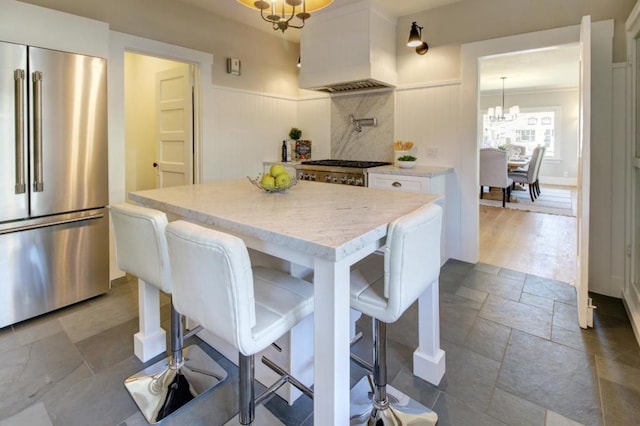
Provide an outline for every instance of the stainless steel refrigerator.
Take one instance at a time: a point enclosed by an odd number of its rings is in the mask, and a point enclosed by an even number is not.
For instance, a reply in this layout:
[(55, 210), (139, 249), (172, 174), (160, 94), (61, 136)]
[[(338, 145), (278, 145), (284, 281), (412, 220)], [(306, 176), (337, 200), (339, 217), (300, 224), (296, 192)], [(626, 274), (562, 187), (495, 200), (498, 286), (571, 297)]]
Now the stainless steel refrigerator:
[(106, 68), (104, 59), (10, 43), (0, 42), (0, 328), (106, 292), (109, 287), (108, 215), (106, 211), (108, 200)]

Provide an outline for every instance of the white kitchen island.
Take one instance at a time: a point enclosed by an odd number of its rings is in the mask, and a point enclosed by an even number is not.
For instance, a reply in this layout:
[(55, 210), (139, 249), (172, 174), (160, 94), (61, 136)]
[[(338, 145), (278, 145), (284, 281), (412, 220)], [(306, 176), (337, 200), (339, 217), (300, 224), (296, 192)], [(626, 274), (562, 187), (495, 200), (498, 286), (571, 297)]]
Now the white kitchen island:
[[(284, 193), (269, 194), (255, 187), (248, 180), (244, 179), (135, 192), (130, 194), (130, 199), (138, 204), (166, 212), (170, 220), (181, 218), (242, 237), (248, 247), (313, 270), (315, 303), (314, 320), (314, 370), (322, 373), (314, 375), (314, 425), (346, 425), (349, 417), (349, 349), (350, 327), (349, 284), (350, 266), (385, 244), (388, 223), (437, 199), (438, 195), (398, 192), (367, 188), (302, 181)], [(438, 287), (436, 283), (420, 299), (420, 320), (419, 345), (414, 356), (422, 359), (420, 376), (436, 385), (444, 373), (444, 352), (440, 349), (439, 335)], [(157, 322), (157, 317), (148, 305), (139, 312), (148, 322)], [(140, 292), (151, 293), (157, 291), (146, 285)], [(140, 296), (141, 305), (145, 298)]]

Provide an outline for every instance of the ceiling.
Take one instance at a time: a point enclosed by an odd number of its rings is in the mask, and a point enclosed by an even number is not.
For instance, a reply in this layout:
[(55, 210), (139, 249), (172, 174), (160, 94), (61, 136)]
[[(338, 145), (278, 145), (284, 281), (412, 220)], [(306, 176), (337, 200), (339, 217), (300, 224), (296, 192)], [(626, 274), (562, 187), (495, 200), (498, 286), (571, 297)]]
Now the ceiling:
[[(555, 88), (578, 87), (578, 67), (579, 51), (577, 46), (569, 46), (530, 52), (522, 52), (483, 59), (480, 64), (480, 92), (498, 91), (502, 90), (502, 76), (506, 76), (505, 90), (525, 90), (533, 88)], [(300, 30), (290, 29), (283, 33), (274, 31), (269, 24), (262, 20), (258, 11), (249, 8), (234, 0), (174, 0), (211, 12), (228, 19), (243, 23), (269, 34), (299, 43)], [(408, 15), (461, 1), (462, 0), (372, 0), (375, 6), (389, 16), (396, 17)], [(361, 0), (335, 0), (327, 8), (313, 13), (311, 17), (356, 2)]]
[[(258, 10), (253, 10), (241, 4), (235, 0), (175, 0), (187, 4), (203, 9), (232, 20), (244, 23), (248, 25), (268, 33), (278, 35), (288, 40), (298, 42), (300, 38), (300, 30), (290, 29), (283, 34), (280, 32), (275, 32), (268, 23), (263, 21)], [(403, 16), (457, 2), (462, 0), (372, 0), (376, 7), (391, 17), (396, 17)], [(335, 9), (361, 0), (334, 0), (332, 4), (320, 11), (311, 14), (311, 20), (314, 14), (319, 14), (329, 10)]]
[(480, 92), (502, 91), (502, 76), (507, 77), (505, 81), (505, 91), (517, 89), (518, 90), (538, 89), (542, 88), (553, 89), (573, 87), (577, 87), (579, 83), (579, 45), (573, 45), (528, 52), (520, 52), (480, 59)]

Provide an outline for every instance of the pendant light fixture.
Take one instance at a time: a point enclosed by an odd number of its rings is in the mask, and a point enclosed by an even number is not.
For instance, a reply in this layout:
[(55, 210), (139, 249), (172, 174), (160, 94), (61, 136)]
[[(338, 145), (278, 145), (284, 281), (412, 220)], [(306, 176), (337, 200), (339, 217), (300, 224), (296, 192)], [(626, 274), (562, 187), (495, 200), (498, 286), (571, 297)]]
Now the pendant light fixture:
[(420, 55), (426, 54), (429, 48), (426, 42), (422, 41), (421, 33), (423, 29), (423, 27), (416, 25), (418, 24), (414, 21), (411, 26), (409, 38), (407, 44), (408, 47), (415, 47), (416, 52)]
[(511, 106), (508, 113), (505, 115), (505, 81), (507, 77), (501, 77), (502, 81), (502, 104), (503, 105), (489, 108), (487, 113), (491, 122), (513, 121), (516, 118), (520, 111), (518, 105)]
[[(310, 13), (321, 9), (331, 4), (334, 0), (272, 0), (268, 1), (262, 0), (236, 0), (240, 3), (250, 8), (260, 10), (261, 18), (267, 22), (271, 23), (274, 30), (280, 30), (284, 33), (287, 28), (293, 28), (300, 29), (304, 27), (305, 20), (311, 17)], [(295, 16), (298, 20), (295, 24), (291, 21)]]

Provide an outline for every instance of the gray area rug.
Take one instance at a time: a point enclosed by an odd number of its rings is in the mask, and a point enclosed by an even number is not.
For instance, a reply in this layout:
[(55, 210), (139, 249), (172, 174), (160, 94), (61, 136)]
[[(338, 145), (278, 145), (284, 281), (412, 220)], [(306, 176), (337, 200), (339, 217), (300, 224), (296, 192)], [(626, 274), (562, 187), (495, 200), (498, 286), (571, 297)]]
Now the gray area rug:
[[(505, 208), (527, 211), (576, 217), (576, 206), (575, 191), (568, 188), (541, 186), (541, 195), (532, 202), (529, 196), (528, 188), (521, 190), (516, 190), (511, 192), (511, 201), (506, 203)], [(479, 200), (480, 205), (502, 208), (502, 195), (500, 189), (492, 189), (491, 192), (485, 192), (482, 199)]]

